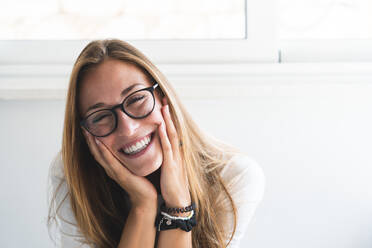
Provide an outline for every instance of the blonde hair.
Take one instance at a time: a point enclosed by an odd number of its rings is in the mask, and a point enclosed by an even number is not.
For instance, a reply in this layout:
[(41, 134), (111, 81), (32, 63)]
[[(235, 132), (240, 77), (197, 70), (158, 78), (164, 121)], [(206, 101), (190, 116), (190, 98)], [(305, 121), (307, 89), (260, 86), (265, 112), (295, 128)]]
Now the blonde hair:
[[(235, 233), (237, 216), (236, 207), (228, 188), (228, 184), (224, 182), (220, 175), (221, 170), (239, 151), (203, 133), (194, 122), (178, 98), (176, 93), (163, 74), (138, 50), (126, 42), (117, 39), (93, 40), (82, 50), (75, 63), (71, 74), (67, 94), (61, 153), (64, 173), (72, 209), (78, 227), (85, 239), (85, 243), (94, 244), (101, 248), (117, 247), (129, 210), (128, 198), (126, 192), (107, 175), (101, 166), (94, 160), (84, 139), (79, 124), (80, 120), (78, 106), (79, 84), (85, 74), (100, 64), (106, 59), (115, 59), (136, 64), (156, 82), (158, 83), (162, 92), (167, 98), (173, 120), (180, 139), (183, 143), (181, 150), (186, 166), (185, 170), (188, 176), (192, 201), (197, 205), (196, 215), (198, 224), (192, 229), (192, 241), (193, 247), (208, 248), (226, 247)], [(48, 229), (59, 213), (54, 213), (54, 203), (59, 187), (57, 187), (50, 203), (48, 221)], [(228, 211), (234, 215), (233, 228), (230, 238), (226, 229)], [(223, 203), (229, 202), (228, 207)]]

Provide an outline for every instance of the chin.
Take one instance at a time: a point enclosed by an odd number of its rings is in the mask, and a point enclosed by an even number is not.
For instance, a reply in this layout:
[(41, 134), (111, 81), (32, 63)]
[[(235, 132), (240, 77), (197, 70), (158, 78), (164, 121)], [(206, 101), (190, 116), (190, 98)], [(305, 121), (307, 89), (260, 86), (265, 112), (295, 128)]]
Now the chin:
[(149, 175), (157, 170), (161, 167), (162, 161), (163, 160), (161, 160), (156, 162), (152, 165), (147, 167), (143, 167), (139, 170), (132, 170), (132, 173), (138, 176), (144, 177)]

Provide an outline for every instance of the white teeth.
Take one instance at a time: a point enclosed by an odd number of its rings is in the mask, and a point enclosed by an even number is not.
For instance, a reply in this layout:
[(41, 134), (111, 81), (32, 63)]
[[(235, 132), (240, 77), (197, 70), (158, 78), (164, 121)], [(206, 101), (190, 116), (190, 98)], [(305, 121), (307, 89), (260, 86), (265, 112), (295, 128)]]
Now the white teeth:
[(133, 154), (138, 152), (146, 148), (150, 141), (150, 136), (149, 136), (147, 137), (146, 137), (140, 141), (139, 141), (134, 145), (133, 145), (128, 148), (122, 150), (127, 154)]
[(140, 142), (137, 142), (135, 146), (136, 146), (136, 149), (139, 149), (141, 146)]

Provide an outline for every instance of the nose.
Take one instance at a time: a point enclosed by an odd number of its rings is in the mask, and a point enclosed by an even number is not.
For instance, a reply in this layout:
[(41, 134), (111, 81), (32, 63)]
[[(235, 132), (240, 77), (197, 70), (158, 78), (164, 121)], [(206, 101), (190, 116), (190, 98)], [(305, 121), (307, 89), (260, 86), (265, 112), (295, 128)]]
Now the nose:
[(127, 136), (131, 136), (136, 133), (137, 129), (138, 129), (140, 124), (140, 120), (134, 119), (130, 117), (126, 114), (119, 108), (117, 110), (116, 108), (118, 120), (117, 121), (117, 132), (120, 134)]

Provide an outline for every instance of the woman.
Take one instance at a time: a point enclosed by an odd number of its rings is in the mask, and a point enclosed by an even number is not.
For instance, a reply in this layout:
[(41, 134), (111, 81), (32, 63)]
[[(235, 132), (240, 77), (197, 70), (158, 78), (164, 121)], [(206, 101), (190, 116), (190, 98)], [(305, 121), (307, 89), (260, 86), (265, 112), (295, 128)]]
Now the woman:
[(186, 111), (173, 89), (161, 72), (139, 51), (129, 44), (119, 39), (93, 41), (84, 48), (73, 67), (67, 94), (62, 147), (53, 164), (50, 175), (52, 182), (53, 195), (49, 211), (48, 227), (55, 221), (59, 223), (62, 247), (73, 247), (77, 245), (88, 247), (206, 247), (237, 247), (247, 225), (263, 195), (265, 180), (262, 170), (256, 163), (234, 149), (202, 133)]

